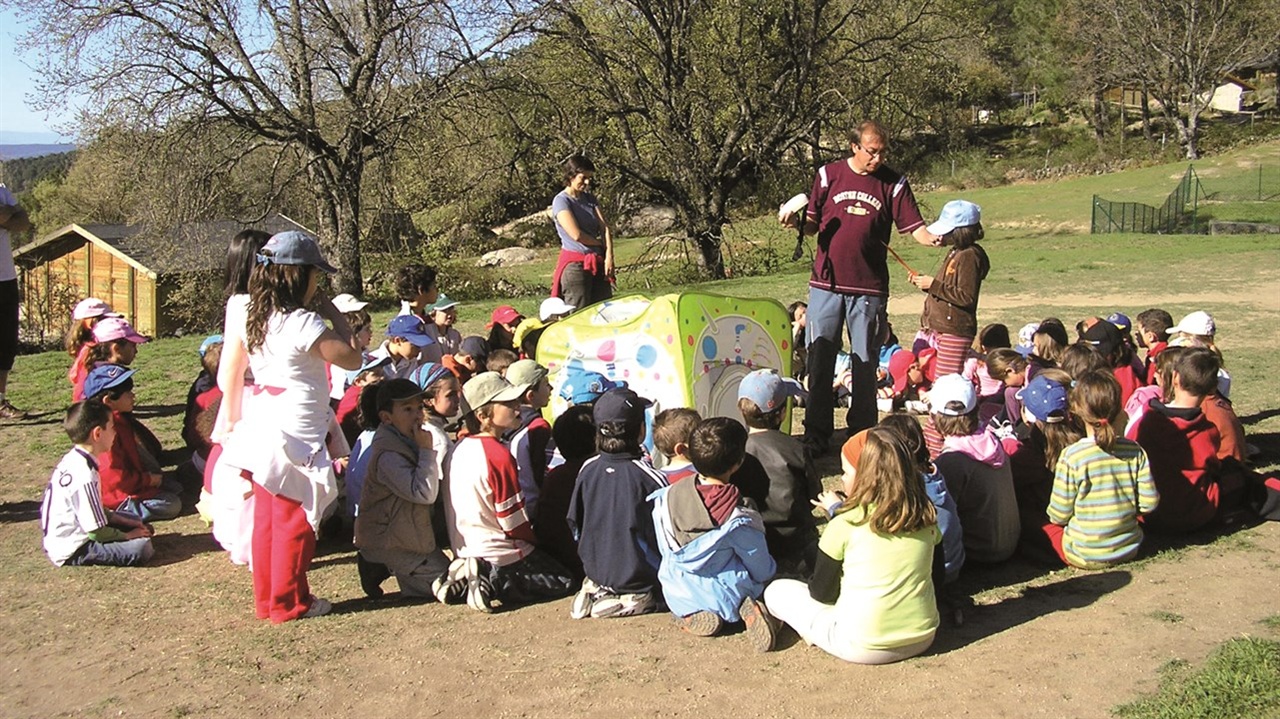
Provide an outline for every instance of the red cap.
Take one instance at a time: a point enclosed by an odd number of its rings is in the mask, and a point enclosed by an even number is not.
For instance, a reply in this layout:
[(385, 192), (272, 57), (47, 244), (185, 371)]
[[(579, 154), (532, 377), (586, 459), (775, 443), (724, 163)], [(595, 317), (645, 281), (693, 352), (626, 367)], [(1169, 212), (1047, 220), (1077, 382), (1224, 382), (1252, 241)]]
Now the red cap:
[(491, 315), (491, 320), (485, 326), (491, 328), (496, 324), (511, 324), (523, 316), (513, 307), (508, 305), (503, 305), (496, 308)]

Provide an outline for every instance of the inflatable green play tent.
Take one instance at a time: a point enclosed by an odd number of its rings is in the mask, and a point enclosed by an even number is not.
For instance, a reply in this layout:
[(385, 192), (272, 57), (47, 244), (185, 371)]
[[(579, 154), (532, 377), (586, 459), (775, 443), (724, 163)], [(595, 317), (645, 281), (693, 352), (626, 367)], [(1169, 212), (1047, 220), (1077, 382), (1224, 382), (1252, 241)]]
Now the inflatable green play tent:
[[(754, 369), (772, 368), (789, 377), (791, 369), (791, 326), (785, 309), (777, 300), (736, 298), (704, 293), (667, 294), (651, 299), (639, 294), (624, 295), (586, 308), (548, 327), (538, 342), (538, 361), (546, 367), (554, 390), (549, 415), (558, 416), (568, 405), (559, 395), (559, 388), (573, 368), (599, 372), (614, 381), (626, 381), (633, 390), (655, 402), (654, 413), (672, 407), (693, 407), (704, 417), (724, 416), (742, 419), (737, 408), (737, 390), (742, 377)], [(789, 414), (784, 430), (789, 430)]]

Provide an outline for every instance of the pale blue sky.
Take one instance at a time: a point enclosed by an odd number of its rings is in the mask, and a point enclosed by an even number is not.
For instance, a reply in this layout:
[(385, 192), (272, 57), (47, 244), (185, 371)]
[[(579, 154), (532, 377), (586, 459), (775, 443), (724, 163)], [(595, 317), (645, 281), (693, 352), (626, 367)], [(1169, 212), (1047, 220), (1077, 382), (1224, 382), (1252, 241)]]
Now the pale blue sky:
[(18, 39), (25, 31), (25, 27), (11, 10), (0, 11), (0, 78), (5, 91), (6, 101), (0, 105), (0, 143), (59, 142), (58, 126), (64, 124), (70, 119), (72, 110), (68, 107), (64, 114), (47, 115), (43, 112), (32, 107), (32, 96), (35, 91), (35, 82), (32, 71), (27, 65), (36, 65), (36, 58), (22, 56), (17, 48)]

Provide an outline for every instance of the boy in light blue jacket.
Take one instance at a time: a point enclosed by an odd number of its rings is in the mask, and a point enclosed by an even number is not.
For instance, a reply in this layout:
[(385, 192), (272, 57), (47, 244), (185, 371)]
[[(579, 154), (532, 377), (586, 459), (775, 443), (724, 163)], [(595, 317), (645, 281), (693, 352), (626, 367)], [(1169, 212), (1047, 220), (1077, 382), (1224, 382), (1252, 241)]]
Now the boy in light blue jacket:
[(661, 557), (659, 577), (666, 602), (682, 629), (696, 636), (714, 636), (726, 622), (745, 622), (747, 637), (759, 652), (774, 648), (776, 625), (761, 601), (765, 583), (772, 578), (777, 568), (767, 549), (763, 519), (727, 480), (744, 459), (748, 431), (735, 420), (721, 417), (702, 421), (689, 436), (688, 454), (698, 474), (649, 495), (654, 504), (653, 516)]

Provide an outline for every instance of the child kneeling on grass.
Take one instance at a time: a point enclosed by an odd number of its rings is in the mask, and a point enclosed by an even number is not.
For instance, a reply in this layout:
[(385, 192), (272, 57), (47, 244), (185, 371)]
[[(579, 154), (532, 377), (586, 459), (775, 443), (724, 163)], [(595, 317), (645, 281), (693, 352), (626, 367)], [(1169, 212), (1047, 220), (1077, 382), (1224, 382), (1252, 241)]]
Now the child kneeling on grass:
[(135, 566), (146, 563), (155, 554), (151, 541), (152, 529), (138, 518), (105, 509), (101, 498), (98, 469), (95, 457), (107, 451), (115, 439), (111, 411), (100, 402), (84, 401), (71, 405), (62, 424), (74, 446), (57, 465), (45, 490), (41, 507), (41, 523), (44, 550), (56, 566), (81, 565)]
[(445, 577), (434, 586), (438, 600), (452, 603), (465, 594), (467, 605), (478, 611), (492, 612), (495, 598), (505, 605), (562, 597), (570, 593), (574, 582), (569, 571), (544, 551), (539, 550), (520, 489), (516, 460), (498, 438), (518, 425), (520, 400), (529, 389), (527, 385), (513, 386), (495, 372), (483, 372), (470, 379), (463, 387), (464, 400), (471, 411), (463, 417), (470, 435), (458, 441), (446, 465), (446, 518), (455, 557)]
[(693, 636), (715, 636), (726, 622), (744, 621), (749, 639), (758, 651), (768, 651), (774, 647), (775, 630), (771, 619), (759, 599), (777, 567), (768, 550), (762, 516), (745, 505), (738, 488), (727, 481), (743, 463), (748, 435), (740, 423), (722, 416), (702, 421), (690, 435), (688, 451), (698, 473), (693, 477), (652, 493), (649, 498), (655, 505), (652, 513), (662, 557), (659, 573), (663, 595), (679, 626)]
[(920, 654), (932, 644), (939, 624), (932, 574), (935, 547), (941, 540), (935, 505), (931, 502), (912, 453), (894, 430), (876, 426), (867, 432), (866, 444), (860, 456), (851, 493), (842, 502), (834, 492), (824, 492), (818, 499), (825, 506), (836, 505), (834, 516), (821, 537), (814, 575), (810, 583), (787, 579), (774, 580), (766, 589), (763, 599), (773, 615), (793, 628), (804, 640), (844, 660), (862, 664), (886, 664)]
[[(403, 597), (433, 597), (433, 584), (449, 569), (449, 561), (436, 545), (432, 517), (441, 482), (432, 433), (423, 428), (422, 388), (416, 382), (406, 379), (393, 379), (382, 383), (376, 390), (376, 405), (379, 423), (371, 441), (358, 513), (355, 519), (355, 542), (362, 562), (384, 565), (396, 579)], [(380, 582), (367, 582), (368, 569), (360, 566), (361, 582), (367, 595), (381, 595)]]

